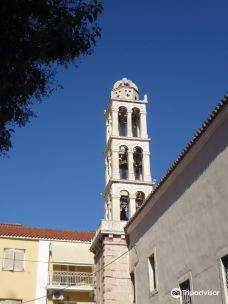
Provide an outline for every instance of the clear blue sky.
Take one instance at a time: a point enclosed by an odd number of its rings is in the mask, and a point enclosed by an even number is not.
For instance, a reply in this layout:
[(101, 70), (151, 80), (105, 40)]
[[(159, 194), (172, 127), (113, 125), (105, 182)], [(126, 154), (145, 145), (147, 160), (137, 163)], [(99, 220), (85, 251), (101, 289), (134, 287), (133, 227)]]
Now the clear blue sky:
[(114, 82), (124, 77), (131, 79), (139, 86), (141, 97), (146, 93), (149, 99), (148, 114), (148, 127), (151, 140), (151, 167), (153, 178), (159, 180), (204, 120), (227, 91), (228, 85), (228, 0), (159, 0), (144, 1), (120, 0), (110, 1), (106, 0), (104, 4), (105, 8), (101, 21), (103, 33), (93, 55), (81, 58), (78, 68), (60, 69), (58, 78), (65, 88), (56, 92), (42, 104), (34, 107), (38, 117), (25, 127), (16, 131), (13, 140), (14, 147), (10, 152), (9, 158), (0, 159), (0, 222), (14, 222), (32, 226), (82, 230), (95, 229), (103, 215), (103, 201), (100, 193), (104, 190), (104, 168), (103, 151), (105, 144), (105, 134), (103, 112), (107, 105), (111, 89)]

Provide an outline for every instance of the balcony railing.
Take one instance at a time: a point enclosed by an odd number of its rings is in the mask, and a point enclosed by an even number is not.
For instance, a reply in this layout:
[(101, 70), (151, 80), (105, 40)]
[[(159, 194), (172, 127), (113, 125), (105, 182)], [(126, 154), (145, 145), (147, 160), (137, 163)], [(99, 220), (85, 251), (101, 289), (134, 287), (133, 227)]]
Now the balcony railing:
[(65, 287), (63, 286), (80, 287), (93, 287), (94, 278), (92, 274), (87, 272), (79, 272), (59, 271), (54, 271), (50, 274), (49, 279), (49, 285), (54, 286)]

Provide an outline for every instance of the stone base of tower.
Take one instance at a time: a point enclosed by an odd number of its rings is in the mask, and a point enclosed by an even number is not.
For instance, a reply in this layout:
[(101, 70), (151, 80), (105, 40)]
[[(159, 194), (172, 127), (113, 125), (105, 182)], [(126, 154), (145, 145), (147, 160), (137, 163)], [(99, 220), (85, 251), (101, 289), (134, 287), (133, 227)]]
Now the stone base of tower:
[(95, 300), (96, 304), (134, 304), (134, 291), (129, 271), (129, 256), (128, 249), (123, 228), (126, 222), (114, 221), (107, 221), (103, 220), (97, 231), (91, 246), (91, 250), (95, 256)]

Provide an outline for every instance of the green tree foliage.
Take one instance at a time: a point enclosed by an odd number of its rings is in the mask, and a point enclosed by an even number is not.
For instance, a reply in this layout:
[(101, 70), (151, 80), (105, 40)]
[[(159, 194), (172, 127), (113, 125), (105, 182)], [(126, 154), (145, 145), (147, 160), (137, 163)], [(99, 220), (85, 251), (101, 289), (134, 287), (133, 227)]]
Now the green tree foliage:
[(98, 38), (100, 37), (101, 31), (97, 23), (98, 16), (102, 13), (103, 7), (100, 0), (94, 0), (90, 2), (81, 0), (1, 0), (0, 3), (0, 155), (5, 155), (12, 146), (11, 137), (14, 130), (15, 126), (25, 126), (34, 115), (31, 109), (31, 105), (36, 101), (40, 102), (44, 96), (49, 95), (56, 86), (54, 79), (56, 66), (61, 65), (66, 66), (71, 63), (77, 65), (77, 60), (80, 56), (91, 54)]

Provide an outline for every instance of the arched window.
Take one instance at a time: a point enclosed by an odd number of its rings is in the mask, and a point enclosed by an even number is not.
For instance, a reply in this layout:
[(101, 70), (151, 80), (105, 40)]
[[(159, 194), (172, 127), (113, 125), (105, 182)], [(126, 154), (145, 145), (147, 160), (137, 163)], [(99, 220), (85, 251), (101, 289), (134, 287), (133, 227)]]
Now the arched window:
[(121, 106), (119, 109), (118, 116), (118, 122), (119, 136), (127, 136), (127, 110), (126, 108)]
[(142, 148), (138, 147), (135, 147), (133, 151), (134, 168), (134, 173), (136, 181), (137, 180), (142, 180), (143, 178), (143, 152)]
[(120, 220), (123, 221), (127, 221), (129, 218), (129, 195), (128, 191), (124, 190), (123, 189), (120, 193)]
[(139, 209), (144, 202), (145, 200), (145, 195), (142, 191), (138, 191), (136, 194), (136, 201), (135, 199), (136, 207), (136, 211)]
[(133, 108), (132, 111), (132, 133), (133, 137), (139, 137), (140, 135), (140, 110), (137, 108)]
[(120, 146), (119, 153), (119, 169), (120, 179), (128, 179), (128, 148), (125, 146)]

